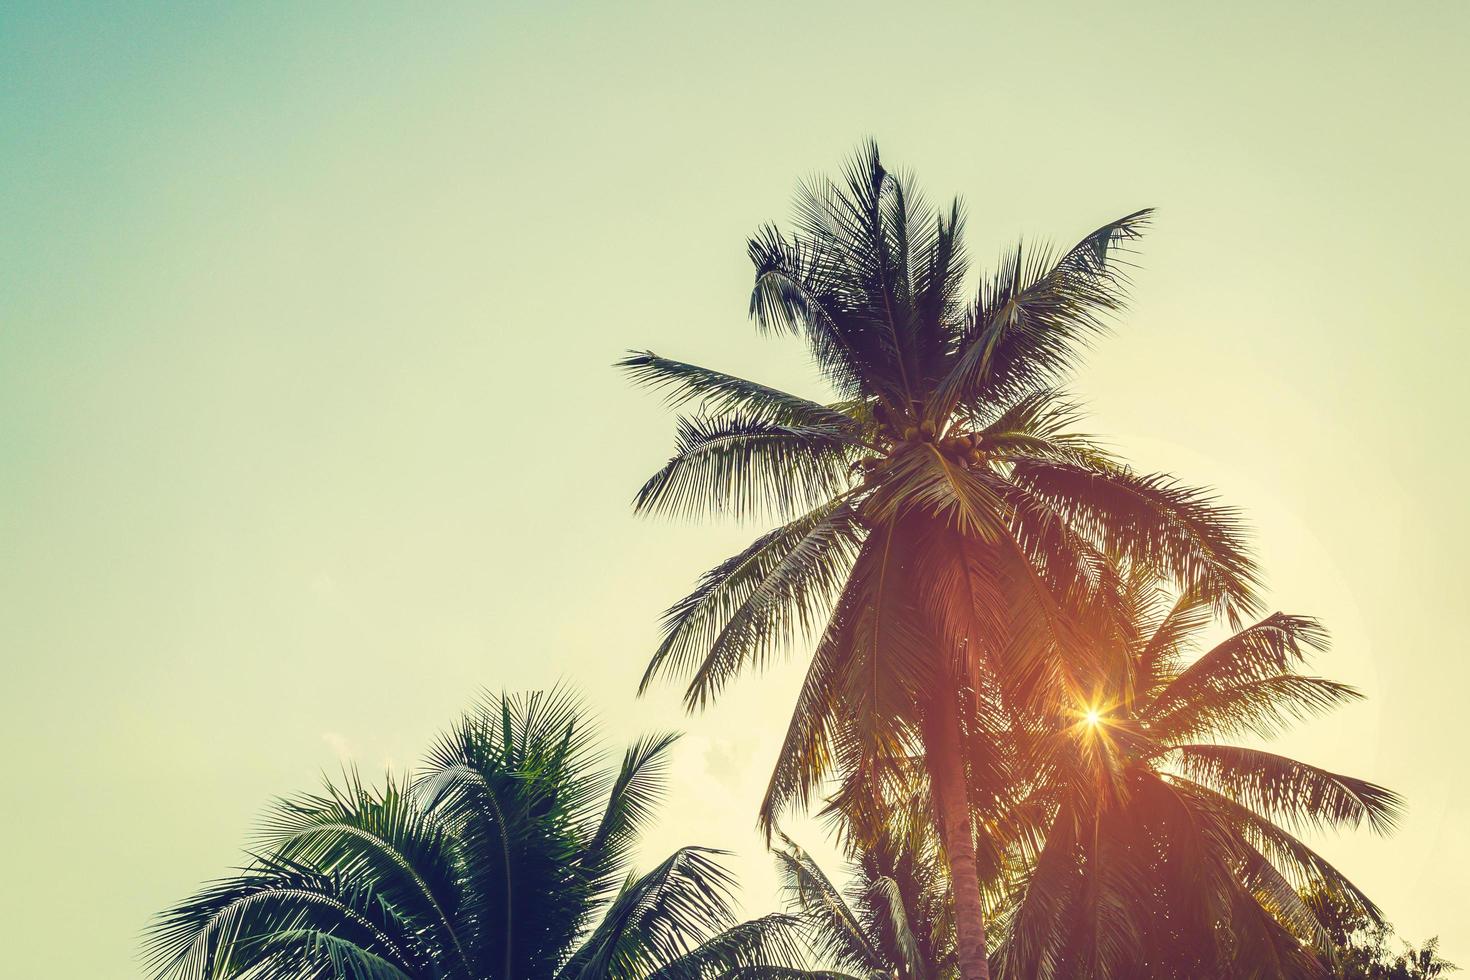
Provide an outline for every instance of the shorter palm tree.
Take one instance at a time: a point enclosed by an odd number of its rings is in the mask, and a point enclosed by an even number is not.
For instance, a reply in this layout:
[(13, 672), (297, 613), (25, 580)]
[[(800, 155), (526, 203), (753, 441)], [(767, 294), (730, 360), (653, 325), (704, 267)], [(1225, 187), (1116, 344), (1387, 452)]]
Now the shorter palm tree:
[(1386, 922), (1366, 916), (1357, 908), (1330, 891), (1317, 887), (1303, 890), (1302, 897), (1325, 928), (1333, 948), (1331, 980), (1434, 980), (1459, 970), (1456, 965), (1438, 956), (1439, 937), (1432, 937), (1421, 948), (1395, 938), (1393, 928)]
[(1355, 885), (1292, 832), (1302, 829), (1367, 825), (1378, 833), (1392, 829), (1403, 801), (1384, 787), (1261, 750), (1224, 743), (1241, 734), (1269, 739), (1292, 722), (1360, 697), (1347, 685), (1298, 673), (1311, 650), (1325, 647), (1326, 635), (1315, 619), (1277, 613), (1235, 632), (1196, 657), (1193, 652), (1213, 622), (1208, 605), (1188, 596), (1173, 602), (1153, 578), (1120, 573), (1115, 603), (1094, 611), (1100, 664), (1110, 665), (1093, 690), (1080, 692), (1076, 703), (1036, 711), (1021, 727), (1018, 772), (1025, 774), (1014, 803), (1014, 884), (996, 962), (1001, 977), (1326, 977), (1320, 954), (1332, 945), (1322, 920), (1301, 897), (1302, 889), (1322, 890), (1370, 922), (1381, 921), (1378, 909)]
[(1434, 937), (1417, 949), (1407, 943), (1405, 951), (1398, 963), (1403, 969), (1409, 980), (1434, 980), (1460, 970), (1456, 965), (1438, 956), (1439, 937)]
[(817, 961), (836, 971), (829, 976), (884, 980), (949, 980), (957, 975), (954, 915), (944, 859), (932, 832), (913, 834), (911, 826), (886, 828), (887, 832), (866, 837), (865, 845), (849, 835), (848, 885), (840, 889), (807, 852), (782, 833), (775, 853), (782, 880), (787, 910), (801, 922), (808, 948)]
[(488, 698), (437, 741), (423, 775), (409, 783), (389, 778), (381, 789), (368, 788), (354, 773), (322, 794), (287, 799), (274, 807), (250, 864), (163, 914), (151, 930), (147, 951), (156, 977), (182, 980), (237, 977), (258, 980), (524, 980), (532, 978), (689, 978), (779, 976), (800, 961), (793, 918), (778, 914), (738, 924), (732, 908), (732, 878), (709, 848), (683, 847), (643, 876), (629, 871), (630, 851), (659, 798), (672, 735), (650, 735), (627, 749), (619, 768), (607, 772), (595, 759), (593, 735), (576, 700), (563, 691)]

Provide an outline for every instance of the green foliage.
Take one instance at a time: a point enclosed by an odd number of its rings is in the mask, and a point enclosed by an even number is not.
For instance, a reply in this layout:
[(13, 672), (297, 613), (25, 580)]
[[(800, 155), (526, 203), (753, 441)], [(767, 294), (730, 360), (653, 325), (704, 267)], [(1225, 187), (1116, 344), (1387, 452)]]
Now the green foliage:
[[(814, 639), (817, 652), (760, 815), (766, 828), (849, 763), (869, 770), (897, 764), (923, 737), (931, 689), (1004, 667), (1005, 679), (1058, 690), (1074, 665), (997, 664), (1005, 634), (1019, 628), (1047, 642), (1074, 634), (1067, 609), (1097, 588), (1096, 567), (1111, 555), (1154, 568), (1232, 617), (1251, 609), (1255, 573), (1237, 516), (1202, 492), (1161, 475), (1136, 474), (1070, 428), (1076, 413), (1052, 387), (1125, 302), (1126, 247), (1141, 235), (1149, 213), (1140, 211), (1106, 225), (1063, 252), (1016, 248), (965, 302), (964, 209), (931, 210), (909, 178), (889, 172), (868, 144), (836, 180), (810, 180), (798, 189), (794, 231), (763, 228), (748, 244), (756, 275), (749, 312), (761, 329), (799, 334), (838, 398), (829, 404), (648, 352), (631, 354), (620, 366), (682, 410), (674, 456), (637, 493), (636, 510), (682, 517), (697, 513), (778, 516), (784, 523), (706, 574), (695, 591), (672, 607), (644, 685), (660, 673), (686, 676), (689, 706), (703, 706), (740, 671), (765, 664), (776, 648)], [(1060, 645), (1064, 660), (1087, 657), (1078, 643)]]
[(943, 858), (931, 833), (914, 838), (886, 832), (873, 843), (858, 846), (848, 866), (849, 884), (840, 889), (804, 850), (783, 834), (775, 851), (787, 908), (802, 925), (808, 945), (818, 960), (851, 976), (889, 980), (937, 980), (953, 976), (955, 968), (954, 925)]
[(563, 691), (488, 698), (438, 739), (419, 778), (407, 783), (389, 777), (381, 788), (367, 787), (354, 772), (339, 786), (278, 802), (265, 823), (248, 866), (161, 915), (150, 932), (147, 953), (156, 977), (177, 980), (500, 980), (620, 978), (687, 980), (800, 974), (797, 922), (784, 915), (737, 923), (732, 906), (732, 878), (709, 848), (683, 847), (645, 875), (629, 869), (632, 847), (657, 807), (672, 735), (649, 736), (628, 748), (618, 769), (606, 772), (596, 759), (594, 736), (578, 703)]
[[(1433, 947), (1390, 955), (1379, 910), (1350, 880), (1296, 836), (1296, 830), (1359, 827), (1388, 833), (1402, 806), (1397, 795), (1377, 785), (1270, 753), (1213, 740), (1222, 733), (1273, 734), (1304, 715), (1357, 696), (1348, 689), (1301, 674), (1313, 652), (1326, 648), (1326, 633), (1313, 619), (1276, 613), (1206, 645), (1214, 624), (1208, 608), (1193, 597), (1174, 598), (1153, 576), (1114, 569), (1107, 577), (1109, 601), (1078, 611), (1078, 622), (1095, 649), (1094, 668), (1068, 701), (1018, 702), (995, 690), (987, 729), (968, 745), (966, 768), (977, 813), (980, 882), (993, 918), (991, 974), (1011, 978), (1353, 978), (1352, 963), (1376, 962), (1381, 972), (1362, 975), (1400, 980), (1408, 969), (1437, 970)], [(934, 827), (929, 769), (917, 758), (881, 778), (838, 793), (830, 803), (855, 862), (846, 900), (788, 840), (781, 856), (797, 906), (818, 931), (810, 942), (826, 962), (918, 977), (953, 976), (953, 906)], [(920, 889), (889, 887), (906, 881), (894, 868), (933, 869)], [(917, 961), (909, 937), (932, 937)], [(1362, 936), (1377, 937), (1378, 949), (1368, 958)]]
[(1195, 596), (1174, 599), (1152, 575), (1123, 569), (1112, 575), (1110, 601), (1093, 604), (1083, 620), (1098, 652), (1095, 669), (1067, 701), (1028, 705), (1011, 731), (1012, 797), (1000, 820), (1006, 845), (996, 973), (1008, 977), (1327, 977), (1322, 956), (1333, 948), (1327, 925), (1299, 893), (1310, 887), (1364, 923), (1378, 924), (1380, 912), (1356, 886), (1293, 834), (1298, 829), (1367, 827), (1382, 834), (1392, 829), (1403, 802), (1389, 789), (1278, 755), (1212, 740), (1236, 734), (1272, 735), (1294, 721), (1358, 697), (1351, 688), (1299, 673), (1311, 651), (1326, 647), (1321, 625), (1306, 617), (1273, 614), (1198, 652), (1211, 620)]
[[(811, 661), (759, 814), (764, 827), (825, 791), (858, 854), (875, 854), (898, 809), (928, 813), (934, 851), (948, 867), (958, 971), (968, 979), (987, 973), (977, 892), (1002, 919), (993, 964), (1005, 976), (1317, 976), (1330, 942), (1298, 890), (1315, 886), (1377, 923), (1378, 909), (1294, 834), (1330, 826), (1391, 831), (1401, 803), (1391, 790), (1227, 740), (1266, 737), (1359, 696), (1349, 687), (1299, 670), (1327, 638), (1315, 620), (1277, 613), (1254, 622), (1256, 573), (1238, 514), (1167, 474), (1140, 474), (1073, 430), (1078, 413), (1055, 387), (1125, 303), (1128, 247), (1143, 232), (1149, 212), (1127, 214), (1061, 252), (1017, 247), (964, 302), (963, 208), (931, 211), (908, 177), (891, 174), (868, 144), (838, 178), (800, 185), (792, 233), (767, 226), (748, 242), (756, 273), (749, 312), (761, 329), (799, 334), (837, 397), (828, 404), (644, 352), (622, 366), (693, 415), (681, 418), (675, 455), (637, 495), (640, 513), (776, 515), (783, 523), (704, 576), (695, 592), (672, 607), (644, 684), (661, 673), (689, 676), (686, 703), (702, 707), (742, 670), (762, 667), (777, 648), (812, 641)], [(880, 950), (872, 938), (882, 916), (861, 922), (792, 850), (787, 869), (831, 920), (817, 947), (843, 967), (921, 973), (911, 943)], [(1185, 653), (1218, 618), (1235, 632), (1196, 658)], [(896, 937), (919, 935), (889, 902)], [(872, 882), (865, 900), (893, 892)]]
[(1303, 892), (1302, 897), (1324, 925), (1330, 939), (1333, 956), (1331, 977), (1335, 980), (1431, 980), (1459, 971), (1458, 967), (1438, 956), (1438, 937), (1432, 938), (1417, 948), (1406, 942), (1395, 940), (1392, 927), (1384, 921), (1366, 915), (1328, 890), (1313, 886)]
[(771, 517), (782, 523), (703, 577), (694, 591), (671, 608), (644, 683), (665, 672), (689, 678), (686, 703), (703, 707), (734, 675), (766, 664), (776, 649), (811, 640), (812, 659), (758, 818), (769, 834), (783, 811), (807, 805), (829, 780), (839, 780), (841, 807), (881, 806), (882, 786), (918, 759), (946, 787), (943, 853), (955, 883), (959, 969), (969, 979), (985, 973), (985, 938), (978, 908), (979, 882), (1000, 851), (982, 840), (974, 860), (967, 855), (970, 811), (1009, 792), (978, 774), (1000, 775), (998, 759), (980, 766), (978, 746), (1002, 741), (1011, 703), (1060, 702), (1095, 665), (1075, 612), (1105, 595), (1107, 567), (1118, 561), (1149, 569), (1233, 621), (1255, 609), (1255, 574), (1238, 515), (1202, 491), (1160, 474), (1138, 474), (1071, 428), (1077, 413), (1055, 387), (1125, 303), (1129, 248), (1147, 225), (1147, 210), (1109, 222), (1064, 251), (1019, 246), (974, 288), (968, 286), (961, 205), (931, 209), (909, 177), (890, 172), (869, 143), (835, 180), (816, 179), (799, 185), (792, 231), (763, 227), (747, 244), (756, 274), (748, 311), (759, 329), (801, 336), (835, 399), (810, 399), (645, 351), (620, 362), (635, 382), (661, 391), (682, 411), (673, 456), (636, 495), (636, 511), (684, 517), (697, 513)]

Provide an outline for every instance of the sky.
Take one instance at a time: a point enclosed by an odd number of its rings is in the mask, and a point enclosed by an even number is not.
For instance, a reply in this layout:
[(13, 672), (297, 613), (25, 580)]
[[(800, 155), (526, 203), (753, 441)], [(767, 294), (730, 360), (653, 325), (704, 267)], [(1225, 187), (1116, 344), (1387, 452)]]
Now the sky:
[[(9, 0), (0, 7), (0, 733), (9, 754), (0, 818), (10, 862), (0, 889), (0, 935), (14, 976), (139, 977), (138, 938), (150, 915), (233, 866), (265, 805), (353, 762), (370, 772), (408, 767), (479, 691), (575, 684), (605, 727), (610, 753), (644, 730), (683, 729), (664, 819), (644, 843), (647, 864), (685, 842), (731, 848), (752, 913), (774, 906), (775, 876), (754, 829), (754, 810), (791, 704), (802, 653), (688, 718), (671, 686), (634, 698), (664, 608), (758, 528), (634, 519), (629, 499), (672, 447), (672, 417), (609, 367), (625, 349), (652, 349), (821, 397), (822, 388), (795, 343), (759, 338), (744, 315), (751, 278), (743, 242), (762, 222), (785, 220), (797, 177), (834, 170), (869, 135), (938, 200), (963, 196), (977, 266), (1020, 237), (1067, 243), (1117, 215), (1156, 206), (1130, 311), (1073, 380), (1094, 431), (1140, 466), (1212, 486), (1251, 517), (1273, 607), (1324, 618), (1336, 642), (1317, 668), (1369, 697), (1279, 743), (1308, 761), (1391, 785), (1410, 801), (1398, 834), (1313, 837), (1416, 942), (1439, 933), (1449, 959), (1470, 962), (1470, 811), (1466, 761), (1465, 380), (1470, 283), (1462, 268), (1470, 133), (1464, 122), (1470, 4), (784, 3), (90, 4)], [(791, 829), (822, 854), (820, 825), (796, 820)]]

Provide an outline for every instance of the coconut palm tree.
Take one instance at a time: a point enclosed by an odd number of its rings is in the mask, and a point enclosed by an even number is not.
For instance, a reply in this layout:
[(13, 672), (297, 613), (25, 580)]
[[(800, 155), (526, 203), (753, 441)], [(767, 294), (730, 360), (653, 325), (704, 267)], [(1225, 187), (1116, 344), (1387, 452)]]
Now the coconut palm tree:
[(1097, 571), (1112, 555), (1154, 568), (1233, 618), (1252, 608), (1253, 573), (1236, 515), (1168, 477), (1135, 473), (1071, 431), (1075, 413), (1051, 388), (1121, 304), (1128, 277), (1119, 251), (1139, 236), (1149, 212), (1137, 212), (1103, 226), (1063, 253), (1017, 247), (966, 304), (961, 205), (935, 214), (909, 179), (887, 172), (871, 144), (848, 167), (844, 180), (806, 182), (797, 193), (795, 234), (764, 228), (748, 243), (756, 274), (749, 312), (762, 330), (798, 333), (836, 396), (826, 403), (645, 351), (620, 362), (637, 382), (664, 390), (673, 404), (698, 408), (679, 420), (676, 453), (638, 492), (637, 511), (681, 516), (703, 511), (781, 521), (747, 548), (707, 573), (692, 593), (671, 608), (642, 686), (661, 674), (689, 675), (688, 706), (703, 706), (743, 669), (764, 664), (787, 641), (811, 635), (816, 646), (760, 814), (767, 831), (784, 808), (802, 805), (834, 773), (859, 782), (921, 751), (932, 778), (939, 828), (953, 883), (960, 973), (967, 980), (988, 975), (970, 792), (977, 775), (961, 746), (983, 732), (987, 711), (977, 695), (982, 675), (993, 674), (1009, 689), (1062, 697), (1090, 654), (1077, 638), (1067, 610), (1096, 587)]
[(1416, 950), (1412, 945), (1405, 944), (1406, 948), (1401, 960), (1404, 969), (1410, 980), (1434, 980), (1460, 970), (1456, 965), (1438, 956), (1439, 937), (1433, 937)]
[(1334, 945), (1325, 922), (1301, 894), (1304, 888), (1331, 898), (1362, 922), (1381, 923), (1379, 911), (1355, 885), (1293, 833), (1303, 828), (1357, 827), (1385, 833), (1393, 827), (1403, 801), (1386, 788), (1266, 751), (1228, 743), (1234, 736), (1272, 737), (1292, 723), (1360, 697), (1346, 685), (1299, 672), (1311, 651), (1324, 649), (1327, 635), (1313, 618), (1274, 613), (1198, 652), (1213, 623), (1208, 604), (1189, 594), (1175, 600), (1150, 574), (1119, 574), (1118, 602), (1089, 620), (1110, 671), (1100, 675), (1086, 698), (1025, 719), (1017, 808), (1014, 887), (996, 960), (999, 976), (1019, 978), (1127, 977), (1327, 977), (1320, 953)]
[[(1361, 909), (1335, 892), (1315, 885), (1302, 891), (1302, 898), (1325, 928), (1332, 947), (1330, 962), (1332, 980), (1417, 980), (1444, 977), (1460, 968), (1438, 955), (1439, 937), (1430, 938), (1421, 948), (1395, 938), (1391, 925), (1379, 918), (1366, 915)], [(1394, 952), (1397, 945), (1402, 951)]]
[(901, 835), (885, 834), (874, 844), (858, 847), (849, 862), (850, 882), (840, 889), (807, 852), (783, 834), (775, 851), (787, 908), (802, 924), (807, 944), (817, 960), (842, 972), (838, 975), (877, 980), (946, 980), (956, 973), (953, 921), (946, 870), (933, 838), (915, 847), (915, 841)]
[(237, 977), (264, 980), (522, 980), (529, 978), (677, 978), (691, 980), (765, 975), (745, 968), (790, 966), (801, 962), (791, 918), (779, 914), (738, 924), (732, 912), (731, 879), (714, 850), (683, 847), (644, 875), (629, 871), (631, 850), (659, 800), (671, 735), (648, 736), (628, 748), (619, 768), (607, 772), (596, 762), (592, 731), (574, 698), (555, 692), (488, 698), (437, 741), (425, 772), (409, 785), (390, 777), (381, 789), (368, 788), (355, 774), (321, 794), (284, 800), (273, 809), (250, 864), (160, 916), (151, 932), (147, 951), (157, 977), (184, 980)]

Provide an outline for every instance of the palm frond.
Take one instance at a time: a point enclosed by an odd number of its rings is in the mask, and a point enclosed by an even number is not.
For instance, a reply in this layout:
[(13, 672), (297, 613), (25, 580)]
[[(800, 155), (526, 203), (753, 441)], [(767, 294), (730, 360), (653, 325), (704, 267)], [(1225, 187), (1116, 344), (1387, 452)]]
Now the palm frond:
[(735, 670), (749, 662), (763, 663), (771, 651), (814, 629), (830, 605), (853, 560), (862, 532), (856, 512), (843, 501), (831, 501), (757, 539), (752, 545), (708, 572), (695, 590), (666, 612), (661, 641), (639, 685), (641, 694), (658, 674), (696, 673), (687, 697), (690, 708), (703, 703)]
[(1312, 618), (1277, 612), (1235, 633), (1212, 648), (1180, 672), (1153, 699), (1146, 717), (1162, 715), (1197, 698), (1235, 686), (1265, 679), (1293, 671), (1306, 662), (1309, 650), (1321, 651), (1327, 648), (1329, 636), (1318, 621)]
[(1049, 829), (1039, 858), (1031, 872), (1021, 882), (1003, 925), (1002, 938), (996, 953), (1000, 977), (1055, 978), (1061, 976), (1070, 920), (1084, 879), (1075, 862), (1079, 829), (1073, 813), (1064, 810), (1057, 813)]
[(1138, 654), (1139, 670), (1147, 680), (1145, 689), (1139, 693), (1146, 697), (1139, 710), (1145, 715), (1157, 703), (1158, 687), (1166, 688), (1176, 675), (1174, 668), (1183, 656), (1187, 645), (1213, 620), (1212, 605), (1207, 596), (1192, 592), (1184, 592), (1152, 630)]
[(1292, 674), (1280, 674), (1212, 691), (1198, 693), (1187, 702), (1172, 704), (1168, 709), (1151, 707), (1147, 720), (1150, 733), (1164, 744), (1205, 737), (1220, 738), (1250, 734), (1263, 738), (1276, 737), (1294, 722), (1326, 713), (1346, 703), (1360, 699), (1362, 695), (1351, 686), (1322, 678)]
[(957, 533), (988, 542), (999, 540), (1007, 531), (1008, 514), (993, 476), (979, 471), (966, 469), (942, 453), (932, 444), (920, 444), (892, 457), (861, 510), (873, 524), (888, 523), (914, 513), (924, 513), (949, 524)]
[(854, 584), (850, 581), (827, 628), (812, 656), (758, 812), (757, 822), (768, 841), (781, 815), (792, 808), (806, 809), (833, 764), (833, 742), (844, 716), (838, 691), (839, 672), (844, 668), (843, 655), (848, 643), (847, 624), (853, 614), (852, 607), (859, 601)]
[(936, 652), (939, 648), (917, 611), (918, 605), (912, 582), (905, 577), (904, 569), (910, 562), (915, 536), (904, 532), (896, 520), (874, 530), (864, 543), (850, 575), (853, 603), (842, 608), (851, 618), (842, 626), (847, 645), (841, 656), (842, 669), (837, 675), (838, 692), (846, 715), (842, 732), (847, 738), (849, 771), (875, 771), (907, 756), (919, 715), (918, 707), (940, 677), (945, 664)]
[(711, 937), (698, 946), (647, 975), (647, 980), (717, 980), (747, 971), (762, 971), (777, 967), (791, 968), (805, 959), (801, 945), (801, 923), (793, 916), (775, 913), (735, 925)]
[(1165, 475), (1138, 475), (1124, 468), (1031, 461), (1015, 463), (1013, 479), (1017, 485), (1066, 516), (1069, 523), (1098, 542), (1104, 551), (1142, 567), (1157, 569), (1183, 590), (1211, 597), (1218, 610), (1232, 619), (1256, 606), (1257, 570), (1246, 545), (1244, 527), (1236, 511), (1216, 504), (1205, 491), (1185, 486)]
[(582, 850), (578, 860), (582, 872), (591, 883), (595, 901), (602, 901), (625, 873), (625, 866), (640, 832), (662, 798), (667, 771), (668, 753), (680, 736), (676, 733), (645, 735), (628, 747), (608, 794), (606, 807), (594, 833)]
[(719, 980), (890, 980), (886, 974), (868, 974), (858, 975), (826, 970), (809, 970), (800, 968), (769, 966), (754, 966), (752, 967), (741, 967), (721, 975)]
[(300, 866), (263, 858), (242, 874), (207, 885), (194, 897), (163, 914), (150, 931), (145, 955), (156, 976), (173, 980), (206, 980), (257, 969), (272, 970), (284, 964), (299, 968), (304, 957), (311, 960), (310, 935), (327, 932), (357, 946), (367, 956), (382, 959), (412, 975), (424, 961), (412, 929), (399, 919), (368, 884), (352, 882), (340, 875), (322, 875)]
[(868, 973), (891, 968), (870, 944), (864, 928), (838, 889), (811, 857), (785, 834), (780, 834), (782, 847), (774, 849), (786, 907), (804, 922), (808, 944), (819, 960), (856, 973)]
[(586, 722), (581, 701), (564, 687), (522, 696), (504, 694), (487, 697), (438, 739), (414, 788), (419, 804), (447, 826), (461, 855), (461, 885), (465, 895), (468, 935), (460, 935), (486, 969), (505, 975), (546, 973), (589, 922), (595, 884), (584, 875), (576, 860), (600, 810), (599, 795), (608, 780), (593, 752), (595, 732)]
[(752, 414), (737, 412), (712, 418), (680, 417), (675, 455), (641, 487), (634, 501), (635, 512), (688, 517), (706, 512), (727, 513), (739, 519), (766, 515), (789, 516), (800, 508), (818, 506), (850, 488), (853, 444), (845, 430), (823, 425), (785, 425), (762, 420)]
[(942, 415), (961, 405), (978, 405), (1046, 384), (1076, 359), (1078, 348), (1107, 327), (1106, 317), (1123, 308), (1128, 283), (1126, 271), (1115, 255), (1120, 245), (1139, 238), (1152, 212), (1144, 209), (1100, 227), (1052, 262), (1044, 250), (1027, 256), (1021, 246), (983, 286), (952, 368), (935, 393)]
[(341, 788), (328, 784), (325, 795), (295, 797), (278, 802), (261, 835), (261, 844), (275, 861), (309, 867), (322, 875), (341, 874), (360, 881), (372, 881), (376, 895), (396, 908), (397, 914), (447, 949), (467, 972), (474, 969), (454, 925), (460, 898), (451, 842), (444, 827), (431, 815), (414, 806), (411, 796), (390, 777), (381, 791), (371, 790), (354, 771)]
[(1227, 795), (1190, 780), (1170, 776), (1169, 782), (1179, 794), (1192, 798), (1202, 808), (1217, 812), (1226, 824), (1255, 850), (1264, 855), (1300, 889), (1311, 887), (1322, 890), (1373, 922), (1382, 922), (1381, 910), (1355, 884), (1312, 848), (1273, 821)]
[(564, 980), (591, 980), (595, 978), (644, 976), (690, 953), (715, 932), (734, 925), (731, 890), (734, 880), (717, 859), (723, 852), (697, 847), (685, 847), (675, 852), (644, 877), (630, 877), (601, 920), (558, 974)]
[(1364, 821), (1377, 833), (1389, 833), (1395, 826), (1403, 805), (1403, 799), (1391, 790), (1364, 780), (1335, 773), (1276, 754), (1236, 746), (1187, 744), (1174, 747), (1178, 766), (1184, 775), (1231, 797), (1274, 819), (1300, 826), (1357, 826)]
[[(305, 980), (319, 972), (323, 980), (414, 980), (413, 976), (391, 961), (355, 943), (328, 932), (312, 929), (300, 929), (272, 934), (267, 941), (267, 945), (284, 947), (297, 952), (297, 956), (286, 955), (281, 957), (281, 980)], [(272, 964), (261, 964), (265, 969), (256, 966), (251, 980), (271, 980)]]
[(675, 410), (696, 402), (706, 414), (717, 416), (737, 414), (750, 420), (781, 425), (815, 427), (843, 432), (855, 437), (861, 433), (861, 426), (847, 413), (771, 387), (711, 369), (660, 356), (650, 351), (630, 353), (615, 365), (629, 373), (635, 384), (664, 393), (666, 403)]
[(1319, 950), (1331, 950), (1331, 939), (1323, 924), (1302, 897), (1297, 887), (1259, 851), (1249, 856), (1242, 871), (1242, 885), (1252, 893), (1266, 912), (1301, 941), (1310, 943)]
[(881, 906), (886, 913), (886, 924), (898, 954), (897, 958), (910, 976), (923, 976), (924, 964), (918, 940), (913, 928), (900, 886), (892, 877), (881, 876), (870, 882), (867, 891), (870, 901)]
[(748, 242), (747, 250), (756, 272), (749, 308), (750, 316), (762, 330), (789, 332), (804, 336), (823, 375), (842, 397), (854, 398), (884, 387), (860, 354), (861, 337), (854, 338), (843, 326), (846, 302), (840, 275), (834, 275), (834, 250), (828, 242), (788, 238), (770, 225), (759, 230)]

